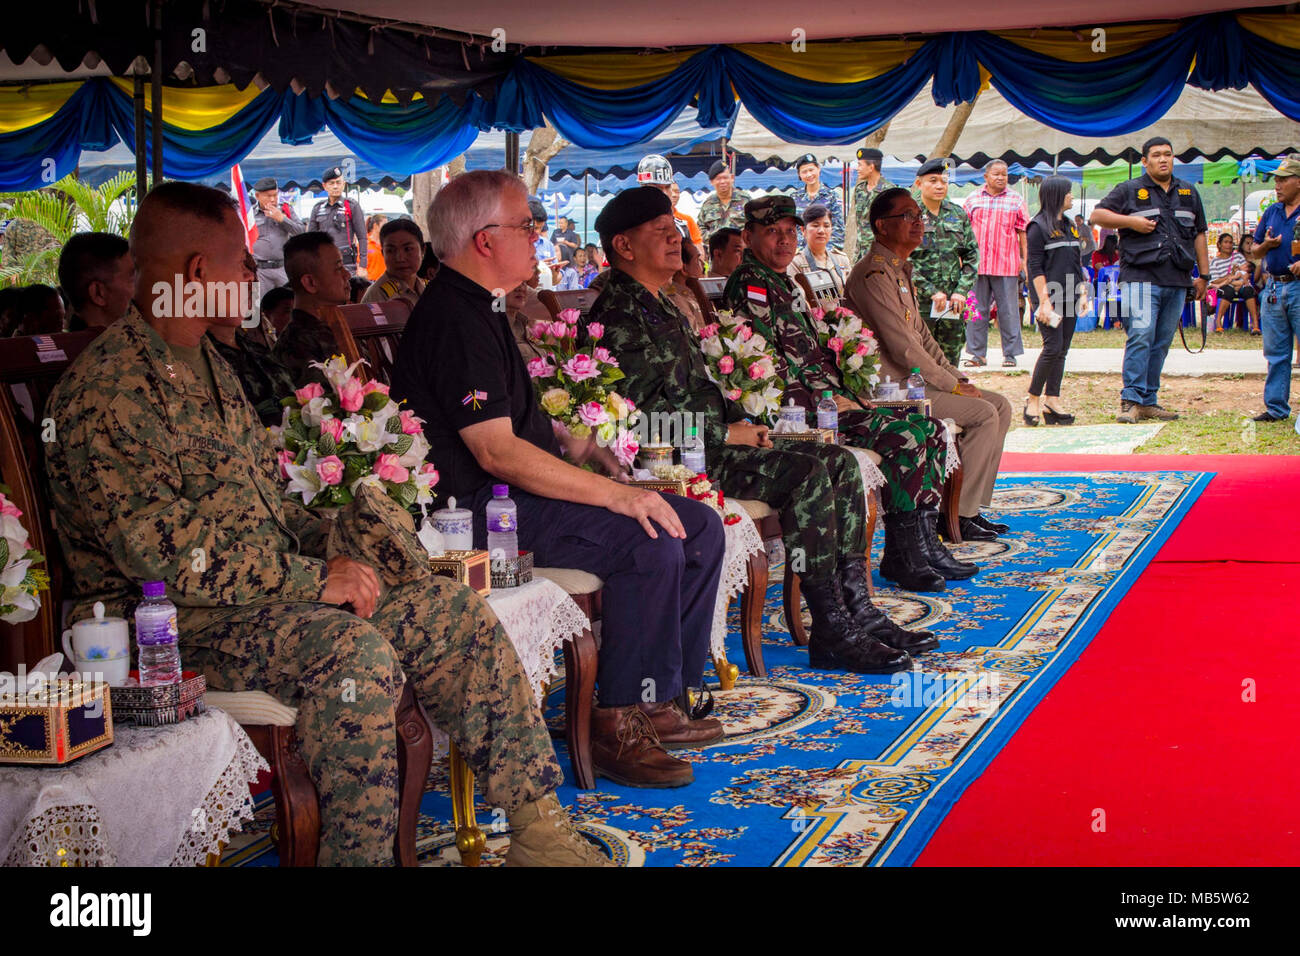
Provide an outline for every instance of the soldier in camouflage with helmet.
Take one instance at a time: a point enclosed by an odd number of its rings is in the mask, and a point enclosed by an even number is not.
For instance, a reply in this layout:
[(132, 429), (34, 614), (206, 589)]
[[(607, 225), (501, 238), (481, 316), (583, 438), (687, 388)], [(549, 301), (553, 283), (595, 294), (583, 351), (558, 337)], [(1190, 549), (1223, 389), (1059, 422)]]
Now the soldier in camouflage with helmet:
[[(481, 781), (488, 800), (507, 811), (514, 831), (507, 863), (581, 865), (603, 860), (573, 830), (552, 791), (563, 779), (521, 663), (491, 610), (475, 592), (444, 578), (432, 578), (407, 539), (408, 573), (397, 575), (392, 527), (370, 525), (378, 568), (332, 550), (332, 522), (282, 498), (273, 451), (235, 376), (203, 334), (216, 324), (239, 325), (238, 304), (220, 310), (226, 317), (183, 315), (153, 289), (191, 281), (210, 283), (207, 293), (251, 283), (254, 269), (233, 204), (221, 191), (178, 181), (157, 186), (142, 202), (131, 231), (140, 312), (120, 321), (89, 346), (58, 383), (48, 403), (58, 437), (48, 450), (52, 503), (76, 598), (74, 620), (101, 599), (113, 613), (126, 613), (142, 582), (162, 580), (177, 607), (183, 659), (219, 689), (264, 691), (297, 707), (296, 734), (320, 798), (320, 864), (383, 865), (391, 862), (398, 810), (395, 708), (406, 680), (435, 723), (447, 731)], [(372, 507), (395, 508), (385, 496), (362, 494)]]
[(910, 667), (909, 647), (934, 646), (932, 633), (902, 630), (871, 605), (866, 583), (864, 494), (860, 471), (851, 453), (834, 445), (802, 443), (796, 449), (774, 448), (765, 426), (748, 423), (740, 406), (726, 397), (708, 375), (702, 354), (684, 316), (659, 292), (681, 265), (679, 237), (673, 225), (670, 202), (654, 189), (625, 190), (606, 206), (595, 222), (612, 269), (605, 287), (593, 306), (588, 320), (603, 325), (602, 343), (618, 360), (624, 375), (618, 389), (645, 414), (701, 415), (708, 473), (727, 496), (764, 501), (780, 513), (787, 556), (800, 575), (813, 619), (809, 660), (813, 667), (883, 674)]
[(955, 365), (959, 363), (966, 339), (964, 314), (978, 274), (979, 250), (972, 226), (963, 208), (946, 198), (948, 192), (947, 161), (937, 157), (924, 163), (918, 171), (915, 183), (925, 230), (923, 243), (912, 255), (913, 277), (919, 299), (924, 305), (928, 300), (942, 317), (931, 317), (930, 311), (923, 309), (924, 321), (949, 362)]
[(830, 392), (839, 409), (838, 427), (847, 444), (875, 451), (882, 459), (880, 468), (887, 481), (883, 496), (887, 544), (881, 573), (909, 591), (942, 591), (946, 580), (972, 577), (977, 567), (955, 560), (934, 534), (945, 474), (946, 432), (941, 421), (898, 408), (871, 408), (869, 396), (852, 394), (843, 386), (835, 355), (819, 345), (815, 323), (801, 289), (784, 274), (795, 253), (799, 224), (794, 200), (780, 195), (772, 195), (746, 203), (745, 252), (740, 266), (733, 271), (724, 292), (724, 308), (749, 317), (755, 329), (771, 343), (777, 356), (777, 375), (785, 381), (785, 397), (806, 409), (815, 408), (824, 393)]

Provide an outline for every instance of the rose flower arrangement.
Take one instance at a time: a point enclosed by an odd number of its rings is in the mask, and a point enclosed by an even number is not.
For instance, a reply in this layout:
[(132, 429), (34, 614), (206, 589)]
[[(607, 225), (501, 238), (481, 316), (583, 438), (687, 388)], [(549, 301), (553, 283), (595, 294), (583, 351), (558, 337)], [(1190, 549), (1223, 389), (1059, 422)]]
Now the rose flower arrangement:
[[(603, 346), (595, 345), (590, 352), (578, 352), (576, 346), (579, 310), (569, 309), (560, 312), (555, 322), (535, 322), (530, 330), (532, 336), (547, 354), (529, 361), (527, 367), (543, 410), (579, 440), (594, 435), (600, 446), (609, 446), (622, 466), (630, 466), (640, 447), (628, 425), (636, 405), (608, 387), (624, 376), (616, 359)], [(603, 325), (592, 322), (587, 327), (588, 335), (594, 344), (604, 335)]]
[(39, 591), (48, 590), (48, 574), (31, 566), (44, 562), (44, 557), (30, 546), (29, 535), (18, 519), (22, 516), (21, 510), (11, 503), (4, 493), (0, 491), (0, 621), (12, 624), (19, 624), (36, 618), (40, 605)]
[(817, 308), (813, 313), (820, 344), (835, 354), (838, 369), (845, 388), (855, 395), (869, 397), (879, 380), (879, 347), (873, 333), (863, 326), (861, 318), (848, 309), (837, 307), (827, 312)]
[(740, 403), (744, 410), (756, 419), (772, 424), (775, 420), (783, 391), (783, 384), (777, 376), (775, 357), (766, 339), (752, 328), (745, 318), (730, 311), (718, 311), (716, 321), (699, 329), (700, 344), (710, 377), (720, 386), (729, 399)]
[(324, 363), (312, 362), (312, 367), (321, 369), (329, 387), (311, 382), (286, 399), (282, 425), (270, 429), (278, 442), (281, 476), (289, 481), (288, 495), (299, 495), (307, 507), (336, 507), (352, 502), (360, 485), (377, 485), (404, 508), (433, 501), (432, 489), (440, 477), (434, 466), (425, 460), (430, 448), (423, 434), (423, 421), (388, 398), (388, 386), (373, 380), (363, 383), (353, 374), (360, 361), (349, 366), (340, 355)]

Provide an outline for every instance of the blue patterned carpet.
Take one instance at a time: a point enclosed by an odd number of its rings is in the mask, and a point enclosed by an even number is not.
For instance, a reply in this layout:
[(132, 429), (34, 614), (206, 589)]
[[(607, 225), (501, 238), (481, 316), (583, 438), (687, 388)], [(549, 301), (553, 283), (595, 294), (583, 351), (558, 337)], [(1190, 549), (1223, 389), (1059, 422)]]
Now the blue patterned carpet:
[[(685, 866), (809, 866), (906, 865), (912, 862), (965, 788), (988, 764), (1035, 705), (1070, 666), (1212, 477), (1201, 472), (1003, 474), (992, 507), (1013, 529), (999, 542), (966, 544), (954, 549), (959, 557), (981, 564), (981, 573), (934, 596), (897, 591), (877, 576), (877, 601), (897, 622), (928, 627), (941, 637), (940, 650), (920, 656), (916, 671), (884, 677), (809, 670), (806, 650), (791, 643), (781, 604), (780, 572), (774, 568), (765, 611), (764, 654), (770, 677), (762, 682), (743, 676), (732, 691), (714, 694), (729, 737), (713, 747), (676, 753), (694, 763), (695, 784), (678, 790), (637, 790), (600, 780), (595, 791), (577, 791), (570, 780), (559, 794), (589, 837), (626, 865)], [(420, 849), (426, 865), (457, 865), (444, 764), (437, 764), (422, 807)], [(274, 865), (266, 804), (253, 831), (232, 844), (224, 863)], [(480, 803), (478, 815), (489, 844), (482, 865), (499, 865), (509, 838), (500, 812)], [(743, 667), (735, 603), (727, 653)], [(553, 689), (548, 721), (561, 725), (562, 685)], [(569, 772), (563, 740), (556, 741), (558, 757)]]

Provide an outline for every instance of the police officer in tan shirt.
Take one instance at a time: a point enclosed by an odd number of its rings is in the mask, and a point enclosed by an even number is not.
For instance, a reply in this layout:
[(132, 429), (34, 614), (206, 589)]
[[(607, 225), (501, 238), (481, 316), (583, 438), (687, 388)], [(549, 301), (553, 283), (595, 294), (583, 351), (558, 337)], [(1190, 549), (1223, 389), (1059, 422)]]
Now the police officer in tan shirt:
[(881, 373), (902, 383), (915, 367), (920, 369), (935, 418), (951, 419), (963, 429), (957, 440), (965, 475), (958, 509), (962, 537), (987, 541), (1010, 529), (981, 515), (980, 508), (989, 504), (1011, 415), (1011, 405), (1001, 394), (978, 389), (947, 359), (926, 326), (916, 296), (909, 256), (920, 244), (925, 233), (920, 208), (906, 189), (894, 188), (882, 192), (870, 206), (870, 224), (876, 240), (872, 246), (847, 279), (845, 300), (877, 337), (880, 347)]

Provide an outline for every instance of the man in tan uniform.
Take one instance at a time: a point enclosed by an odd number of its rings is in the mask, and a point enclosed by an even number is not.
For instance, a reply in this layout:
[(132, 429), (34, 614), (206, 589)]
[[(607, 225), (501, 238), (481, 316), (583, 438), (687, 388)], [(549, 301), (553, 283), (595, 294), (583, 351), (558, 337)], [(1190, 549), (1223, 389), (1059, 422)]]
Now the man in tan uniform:
[(920, 368), (935, 417), (953, 419), (963, 430), (957, 442), (965, 474), (959, 506), (961, 535), (972, 540), (990, 540), (1009, 528), (981, 516), (979, 507), (989, 505), (1011, 413), (1010, 404), (1002, 395), (976, 388), (946, 357), (927, 328), (918, 303), (909, 258), (925, 236), (919, 205), (904, 188), (883, 191), (870, 207), (870, 223), (876, 242), (853, 270), (846, 284), (845, 300), (875, 334), (880, 343), (881, 373), (899, 382), (905, 381), (913, 368)]

